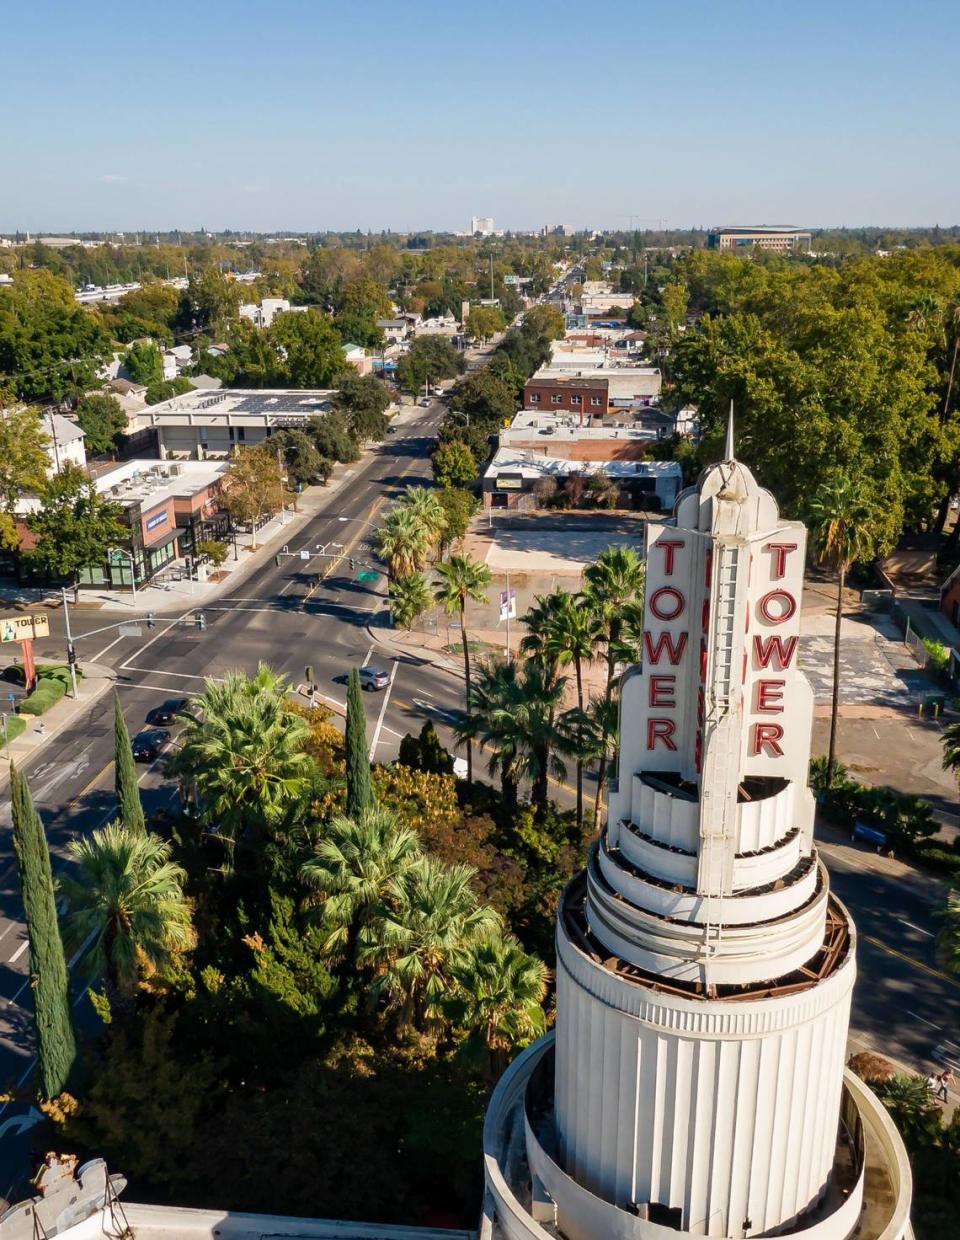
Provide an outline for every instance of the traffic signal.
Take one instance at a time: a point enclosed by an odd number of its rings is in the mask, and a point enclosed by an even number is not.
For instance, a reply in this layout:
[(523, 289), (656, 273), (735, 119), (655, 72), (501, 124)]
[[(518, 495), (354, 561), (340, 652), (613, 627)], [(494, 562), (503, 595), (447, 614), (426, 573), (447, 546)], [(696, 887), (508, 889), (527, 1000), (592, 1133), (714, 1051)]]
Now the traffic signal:
[(349, 561), (349, 566), (351, 571), (355, 571), (356, 567), (356, 562), (355, 558), (351, 557)]
[(150, 631), (156, 627), (156, 617), (154, 612), (148, 612), (146, 616), (146, 626)]
[(195, 622), (196, 628), (200, 631), (205, 630), (206, 622), (205, 616), (203, 612), (197, 612), (195, 616)]
[(72, 643), (68, 647), (68, 665), (75, 666), (77, 662), (77, 656), (76, 651)]

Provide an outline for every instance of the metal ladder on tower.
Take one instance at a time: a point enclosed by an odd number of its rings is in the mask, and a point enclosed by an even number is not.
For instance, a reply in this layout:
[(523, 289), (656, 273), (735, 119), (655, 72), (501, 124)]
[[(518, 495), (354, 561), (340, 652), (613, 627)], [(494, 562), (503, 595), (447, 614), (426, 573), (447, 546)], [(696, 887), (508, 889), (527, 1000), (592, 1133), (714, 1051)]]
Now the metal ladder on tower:
[[(715, 551), (716, 567), (712, 611), (712, 663), (709, 690), (707, 723), (710, 735), (703, 782), (703, 788), (719, 790), (719, 798), (711, 792), (709, 829), (704, 840), (704, 854), (700, 877), (700, 889), (706, 888), (706, 918), (704, 928), (704, 948), (707, 962), (717, 951), (722, 933), (721, 909), (728, 828), (729, 799), (732, 795), (735, 813), (736, 789), (727, 787), (731, 758), (740, 756), (732, 751), (739, 746), (739, 730), (731, 726), (734, 695), (737, 691), (734, 663), (736, 612), (736, 586), (740, 563), (741, 546), (721, 542)], [(714, 810), (718, 798), (719, 822), (715, 820)]]

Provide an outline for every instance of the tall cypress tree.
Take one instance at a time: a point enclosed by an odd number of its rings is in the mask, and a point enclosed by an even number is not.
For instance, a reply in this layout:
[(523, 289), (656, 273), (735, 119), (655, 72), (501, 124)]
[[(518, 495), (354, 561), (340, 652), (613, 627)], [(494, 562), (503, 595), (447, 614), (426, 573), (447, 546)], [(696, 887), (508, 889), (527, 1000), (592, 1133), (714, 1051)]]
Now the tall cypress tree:
[(349, 817), (356, 820), (374, 807), (374, 795), (371, 781), (366, 732), (366, 721), (362, 693), (358, 671), (354, 667), (349, 676), (346, 709), (345, 749), (346, 757), (346, 783), (347, 787), (346, 810)]
[(56, 1097), (65, 1088), (77, 1052), (71, 1018), (68, 971), (57, 919), (56, 902), (48, 846), (41, 820), (35, 810), (25, 777), (11, 767), (11, 793), (14, 843), (29, 939), (30, 970), (32, 975), (39, 1072), (39, 1091), (44, 1098)]
[(145, 832), (145, 820), (139, 793), (136, 769), (130, 738), (123, 715), (118, 692), (114, 690), (115, 721), (115, 787), (118, 806), (118, 819), (128, 828), (135, 831)]

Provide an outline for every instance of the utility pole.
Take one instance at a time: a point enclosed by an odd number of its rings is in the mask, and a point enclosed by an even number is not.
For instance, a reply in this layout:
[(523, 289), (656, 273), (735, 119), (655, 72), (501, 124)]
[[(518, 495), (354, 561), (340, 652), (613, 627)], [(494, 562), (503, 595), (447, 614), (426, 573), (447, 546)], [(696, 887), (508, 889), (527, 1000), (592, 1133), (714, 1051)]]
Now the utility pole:
[(71, 677), (72, 689), (72, 695), (74, 699), (78, 699), (78, 689), (76, 673), (76, 654), (71, 631), (66, 587), (61, 587), (61, 593), (64, 612), (65, 626), (65, 632), (67, 643), (68, 663)]
[(493, 253), (491, 248), (490, 259), (490, 297), (492, 302), (494, 299), (494, 276)]

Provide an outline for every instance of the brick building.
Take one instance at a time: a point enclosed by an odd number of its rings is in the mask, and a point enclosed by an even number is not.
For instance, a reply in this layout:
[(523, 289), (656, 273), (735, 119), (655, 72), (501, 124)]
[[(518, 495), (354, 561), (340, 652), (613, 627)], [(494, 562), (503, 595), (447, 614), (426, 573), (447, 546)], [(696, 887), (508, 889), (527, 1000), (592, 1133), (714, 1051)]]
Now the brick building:
[(542, 377), (535, 375), (526, 383), (524, 390), (524, 408), (554, 412), (564, 412), (576, 414), (580, 419), (607, 412), (609, 385), (607, 378), (586, 378), (575, 375), (563, 375), (551, 377)]

